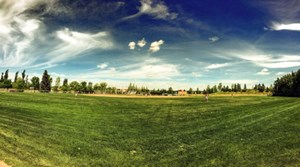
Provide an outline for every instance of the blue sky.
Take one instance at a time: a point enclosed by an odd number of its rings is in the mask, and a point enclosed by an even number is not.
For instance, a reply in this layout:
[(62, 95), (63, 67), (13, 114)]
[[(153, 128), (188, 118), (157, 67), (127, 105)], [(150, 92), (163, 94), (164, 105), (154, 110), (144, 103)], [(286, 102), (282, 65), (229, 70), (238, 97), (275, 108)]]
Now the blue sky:
[(213, 85), (221, 82), (225, 84), (238, 83), (252, 85), (258, 83), (271, 84), (277, 77), (300, 68), (300, 1), (296, 0), (267, 0), (263, 1), (259, 0), (246, 1), (242, 0), (207, 0), (195, 1), (173, 0), (55, 0), (46, 1), (42, 0), (0, 0), (0, 70), (3, 71), (9, 68), (13, 78), (15, 71), (26, 69), (30, 77), (42, 75), (43, 70), (47, 69), (53, 78), (58, 76), (71, 80), (101, 82), (106, 81), (109, 85), (125, 88), (131, 82), (151, 88), (167, 88), (171, 86), (176, 89), (205, 88), (207, 84)]

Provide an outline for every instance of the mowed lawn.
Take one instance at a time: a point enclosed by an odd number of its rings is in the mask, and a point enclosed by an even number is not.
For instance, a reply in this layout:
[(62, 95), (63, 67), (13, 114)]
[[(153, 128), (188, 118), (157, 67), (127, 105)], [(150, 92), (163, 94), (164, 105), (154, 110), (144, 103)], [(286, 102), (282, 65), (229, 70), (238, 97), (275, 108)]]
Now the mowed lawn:
[(205, 102), (203, 97), (199, 97), (168, 99), (145, 99), (77, 96), (61, 94), (0, 93), (0, 159), (13, 166), (147, 166), (300, 166), (300, 98), (268, 97), (210, 97), (209, 102)]

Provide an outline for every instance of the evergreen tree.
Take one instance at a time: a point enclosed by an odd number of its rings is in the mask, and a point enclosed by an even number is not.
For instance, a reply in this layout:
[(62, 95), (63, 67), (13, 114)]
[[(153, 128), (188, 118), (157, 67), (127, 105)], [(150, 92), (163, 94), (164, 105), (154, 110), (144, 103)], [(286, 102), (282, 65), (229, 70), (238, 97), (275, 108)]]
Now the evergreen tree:
[(168, 94), (173, 94), (174, 92), (172, 87), (169, 87), (168, 92)]
[(18, 70), (15, 74), (14, 82), (16, 83), (18, 78), (18, 72), (19, 74)]
[(193, 89), (191, 88), (186, 92), (189, 94), (193, 94)]
[(4, 80), (8, 80), (9, 75), (8, 77), (8, 75), (9, 71), (8, 68), (5, 72), (4, 76)]
[(2, 71), (0, 82), (3, 82), (4, 80), (4, 73)]
[(22, 75), (22, 80), (25, 81), (25, 79), (26, 73), (25, 75), (26, 71), (27, 70), (23, 70)]
[(196, 90), (196, 94), (200, 94), (201, 92), (198, 87)]
[(300, 97), (300, 70), (296, 71), (298, 72), (293, 72), (289, 74), (287, 74), (281, 77), (282, 78), (276, 78), (278, 79), (274, 82), (274, 86), (272, 88), (273, 95), (278, 96), (293, 96)]
[(246, 92), (247, 91), (247, 87), (245, 83), (244, 85), (243, 92)]
[(47, 70), (45, 70), (43, 74), (42, 80), (41, 83), (41, 91), (47, 93), (51, 91), (51, 85), (50, 74), (49, 76)]

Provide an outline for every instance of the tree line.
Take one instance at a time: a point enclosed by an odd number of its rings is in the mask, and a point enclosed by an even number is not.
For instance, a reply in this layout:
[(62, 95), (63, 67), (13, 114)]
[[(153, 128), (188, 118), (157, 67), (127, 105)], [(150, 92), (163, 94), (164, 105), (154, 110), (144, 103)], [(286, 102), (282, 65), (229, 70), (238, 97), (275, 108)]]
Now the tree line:
[(274, 86), (273, 95), (276, 96), (285, 96), (300, 97), (300, 70), (296, 71), (298, 72), (292, 72), (281, 77), (282, 78), (276, 78), (278, 79), (274, 82)]
[[(130, 83), (127, 90), (118, 89), (115, 87), (109, 87), (106, 82), (103, 82), (94, 84), (91, 82), (81, 81), (83, 82), (73, 81), (69, 83), (67, 78), (64, 79), (61, 85), (61, 78), (57, 77), (54, 82), (52, 77), (49, 75), (47, 70), (45, 70), (41, 79), (36, 76), (33, 77), (29, 80), (25, 69), (19, 77), (19, 72), (16, 72), (15, 75), (14, 80), (9, 79), (9, 70), (6, 70), (1, 76), (0, 84), (0, 88), (4, 88), (8, 89), (13, 88), (20, 92), (24, 91), (26, 89), (35, 90), (46, 93), (51, 91), (56, 92), (60, 92), (67, 93), (71, 92), (86, 93), (92, 93), (125, 94), (129, 94), (152, 95), (174, 95), (179, 92), (170, 87), (167, 89), (153, 89), (151, 90), (144, 86), (138, 87), (135, 83)], [(181, 90), (189, 94), (208, 94), (222, 92), (247, 92), (251, 93), (258, 92), (269, 92), (273, 91), (273, 86), (271, 85), (268, 87), (263, 84), (256, 84), (252, 89), (248, 89), (246, 84), (242, 85), (239, 83), (233, 84), (229, 86), (221, 83), (217, 85), (212, 86), (208, 85), (206, 89), (201, 91), (198, 87), (195, 91), (191, 88), (187, 90)]]

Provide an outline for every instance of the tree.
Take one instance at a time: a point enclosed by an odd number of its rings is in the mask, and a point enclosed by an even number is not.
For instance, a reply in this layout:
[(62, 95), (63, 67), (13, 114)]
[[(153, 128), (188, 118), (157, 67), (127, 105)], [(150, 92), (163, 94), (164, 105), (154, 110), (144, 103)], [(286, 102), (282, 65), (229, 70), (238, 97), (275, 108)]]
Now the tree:
[(64, 93), (67, 93), (65, 92), (69, 91), (68, 79), (64, 79), (63, 82), (63, 86), (61, 88)]
[(174, 94), (173, 88), (171, 87), (170, 86), (167, 93), (170, 94)]
[(5, 72), (4, 76), (4, 80), (8, 80), (9, 75), (8, 77), (8, 75), (9, 71), (8, 68)]
[(39, 77), (34, 76), (33, 78), (32, 76), (31, 83), (31, 88), (32, 86), (34, 90), (39, 90), (40, 88), (40, 82)]
[(70, 88), (70, 90), (76, 91), (76, 92), (80, 90), (80, 84), (76, 81), (72, 81), (74, 82), (71, 82), (69, 86)]
[(0, 82), (3, 82), (4, 80), (4, 73), (2, 71)]
[(18, 91), (23, 91), (25, 86), (25, 81), (20, 78), (18, 78), (15, 84), (16, 84), (16, 89), (20, 90)]
[(87, 88), (87, 90), (89, 93), (93, 93), (93, 83), (91, 82), (89, 82)]
[(247, 91), (247, 87), (245, 83), (244, 85), (243, 92), (246, 92)]
[(26, 75), (25, 82), (25, 88), (28, 88), (29, 85), (28, 80), (28, 75)]
[(212, 88), (212, 93), (214, 93), (218, 92), (218, 89), (216, 85), (215, 84)]
[(41, 91), (47, 93), (51, 91), (51, 85), (50, 74), (49, 76), (47, 70), (45, 70), (43, 74), (42, 80), (41, 83)]
[(241, 86), (241, 84), (237, 83), (236, 89), (238, 89), (235, 91), (240, 92), (242, 91)]
[(18, 70), (15, 74), (14, 82), (16, 83), (18, 78), (18, 72), (19, 74)]
[(199, 88), (196, 89), (196, 94), (201, 94), (201, 90), (200, 92)]
[(55, 82), (55, 86), (53, 87), (53, 91), (58, 92), (60, 84), (60, 79), (61, 81), (60, 77), (57, 77)]
[(206, 92), (205, 90), (206, 93), (204, 94), (211, 93), (210, 85), (207, 85)]
[(219, 93), (221, 90), (222, 92), (222, 83), (219, 83), (218, 88)]
[(287, 74), (281, 77), (282, 78), (276, 78), (278, 79), (274, 82), (274, 86), (271, 88), (273, 89), (272, 91), (274, 96), (293, 96), (300, 97), (300, 70), (296, 71), (298, 72), (293, 72), (289, 74)]
[[(101, 91), (101, 93), (104, 93), (105, 94), (106, 92), (107, 83), (105, 82), (100, 83), (100, 91)], [(131, 85), (131, 89), (136, 89), (134, 88), (134, 85)], [(131, 84), (131, 83), (130, 83)]]
[(26, 71), (27, 70), (23, 70), (22, 75), (22, 80), (25, 81), (25, 79), (26, 73), (25, 75)]
[(82, 81), (80, 85), (80, 90), (82, 93), (86, 93), (87, 91), (87, 82), (86, 81)]
[(193, 94), (193, 89), (191, 88), (186, 92), (189, 94)]
[(3, 88), (10, 89), (8, 88), (12, 88), (12, 83), (10, 79), (5, 79), (3, 82)]

